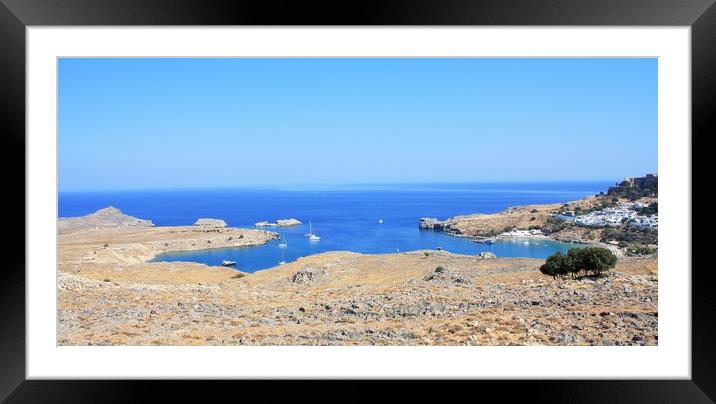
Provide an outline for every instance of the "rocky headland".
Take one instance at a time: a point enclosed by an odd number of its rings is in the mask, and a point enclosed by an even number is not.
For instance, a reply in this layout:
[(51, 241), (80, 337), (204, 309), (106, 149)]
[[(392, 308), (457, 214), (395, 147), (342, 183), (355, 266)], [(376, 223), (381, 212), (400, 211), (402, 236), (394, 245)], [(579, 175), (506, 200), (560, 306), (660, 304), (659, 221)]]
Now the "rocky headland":
[(607, 248), (619, 256), (637, 251), (641, 254), (654, 255), (657, 247), (655, 230), (651, 233), (637, 234), (626, 226), (618, 226), (610, 231), (605, 227), (596, 227), (576, 226), (572, 221), (565, 221), (559, 216), (564, 212), (591, 212), (626, 203), (638, 203), (645, 206), (657, 203), (657, 198), (653, 196), (645, 196), (632, 200), (601, 194), (566, 203), (518, 206), (508, 208), (500, 212), (491, 214), (476, 214), (456, 216), (443, 220), (435, 218), (420, 218), (418, 225), (421, 230), (439, 231), (453, 236), (470, 238), (477, 242), (483, 242), (488, 239), (537, 238), (545, 238), (557, 241), (573, 243), (592, 244)]
[(543, 227), (547, 222), (551, 218), (567, 205), (574, 207), (587, 207), (598, 203), (598, 197), (588, 197), (581, 200), (570, 202), (566, 204), (552, 204), (530, 205), (510, 207), (500, 212), (492, 214), (477, 214), (454, 216), (442, 221), (435, 218), (421, 218), (419, 222), (419, 229), (441, 231), (451, 235), (457, 236), (481, 238), (497, 236), (512, 229), (525, 229)]
[(104, 228), (124, 228), (128, 227), (135, 228), (140, 228), (153, 227), (154, 225), (151, 220), (140, 219), (125, 214), (115, 207), (109, 206), (109, 207), (101, 209), (91, 214), (81, 217), (77, 217), (59, 218), (58, 223), (58, 232), (65, 233), (81, 229)]

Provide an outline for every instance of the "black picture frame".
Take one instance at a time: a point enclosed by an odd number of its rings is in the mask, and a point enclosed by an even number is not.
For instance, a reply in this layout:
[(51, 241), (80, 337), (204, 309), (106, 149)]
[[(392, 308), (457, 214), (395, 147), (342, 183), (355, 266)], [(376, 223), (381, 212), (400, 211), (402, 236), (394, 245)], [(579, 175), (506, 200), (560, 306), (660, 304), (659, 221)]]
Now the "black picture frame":
[[(704, 142), (714, 131), (716, 87), (716, 7), (713, 0), (500, 0), (480, 1), (458, 0), (428, 1), (419, 0), (381, 1), (278, 1), (104, 0), (0, 0), (0, 131), (3, 141), (2, 171), (6, 189), (6, 226), (25, 229), (26, 216), (25, 179), (18, 167), (25, 167), (25, 66), (26, 26), (169, 25), (433, 25), (682, 26), (691, 26), (692, 86), (692, 170), (695, 179), (701, 171), (695, 155), (708, 149), (693, 146)], [(25, 381), (25, 237), (6, 240), (6, 257), (0, 274), (2, 289), (0, 296), (0, 402), (95, 402), (146, 401), (150, 391), (157, 389), (163, 393), (206, 401), (225, 390), (236, 392), (234, 382), (215, 384), (210, 391), (187, 382), (91, 381)], [(485, 398), (493, 392), (510, 401), (518, 398), (554, 402), (712, 402), (716, 395), (716, 360), (710, 330), (714, 320), (715, 301), (711, 286), (714, 278), (710, 266), (697, 266), (692, 254), (692, 376), (690, 380), (526, 381), (481, 381), (478, 389)], [(341, 384), (342, 395), (352, 401), (368, 397), (376, 391)], [(318, 399), (312, 387), (282, 390), (297, 397)], [(709, 211), (704, 202), (695, 199), (692, 191), (692, 211)], [(465, 391), (439, 389), (443, 401)], [(384, 393), (382, 398), (400, 397), (407, 400), (410, 393), (405, 389), (399, 393)], [(692, 235), (693, 250), (704, 243)], [(425, 395), (425, 391), (418, 389), (413, 394)], [(25, 212), (24, 219), (16, 212)]]

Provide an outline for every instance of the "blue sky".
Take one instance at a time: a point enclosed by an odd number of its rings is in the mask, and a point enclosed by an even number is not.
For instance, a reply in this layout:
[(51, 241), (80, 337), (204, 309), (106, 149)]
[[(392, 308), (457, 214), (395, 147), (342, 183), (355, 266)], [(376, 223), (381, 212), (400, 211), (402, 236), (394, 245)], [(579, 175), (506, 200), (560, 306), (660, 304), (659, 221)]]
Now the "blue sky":
[(456, 182), (613, 180), (657, 171), (657, 59), (526, 59), (59, 59), (58, 162), (60, 191), (91, 190), (413, 182)]

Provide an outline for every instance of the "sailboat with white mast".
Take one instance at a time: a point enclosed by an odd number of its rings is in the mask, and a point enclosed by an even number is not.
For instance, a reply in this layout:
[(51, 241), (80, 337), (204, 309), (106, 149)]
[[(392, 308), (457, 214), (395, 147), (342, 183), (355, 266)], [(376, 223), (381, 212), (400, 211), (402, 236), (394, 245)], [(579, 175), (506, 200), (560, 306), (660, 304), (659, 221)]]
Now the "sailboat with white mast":
[(313, 222), (309, 221), (309, 233), (306, 234), (306, 236), (309, 240), (310, 241), (319, 241), (320, 239), (320, 237), (314, 234), (313, 231), (312, 227), (312, 223)]

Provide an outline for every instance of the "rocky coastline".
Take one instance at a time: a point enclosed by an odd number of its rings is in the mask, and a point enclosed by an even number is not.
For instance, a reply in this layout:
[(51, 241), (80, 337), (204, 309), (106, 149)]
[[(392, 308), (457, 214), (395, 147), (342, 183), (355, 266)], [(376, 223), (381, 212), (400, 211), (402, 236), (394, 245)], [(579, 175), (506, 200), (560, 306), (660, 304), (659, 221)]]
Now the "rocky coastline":
[(106, 228), (81, 226), (59, 233), (58, 298), (58, 345), (70, 345), (658, 345), (658, 275), (656, 259), (621, 258), (608, 276), (592, 279), (556, 281), (538, 272), (543, 260), (458, 255), (440, 250), (378, 255), (335, 252), (314, 255), (248, 275), (232, 269), (180, 262), (150, 262), (151, 258), (164, 251), (261, 244), (275, 238), (275, 233), (254, 229), (194, 226), (161, 227), (119, 225), (110, 220)]
[[(429, 231), (438, 231), (452, 236), (469, 238), (476, 242), (482, 242), (501, 239), (547, 239), (560, 242), (595, 245), (609, 249), (618, 256), (625, 255), (625, 248), (620, 248), (618, 243), (609, 243), (602, 240), (603, 228), (569, 226), (553, 229), (550, 222), (563, 211), (568, 209), (586, 211), (597, 209), (607, 201), (613, 202), (613, 197), (608, 197), (604, 195), (595, 195), (578, 200), (561, 204), (554, 204), (532, 205), (511, 207), (499, 212), (491, 214), (476, 214), (456, 216), (443, 220), (428, 217), (420, 218), (418, 224), (419, 229)], [(655, 202), (655, 197), (642, 198), (645, 203)], [(627, 201), (617, 198), (619, 204)]]

